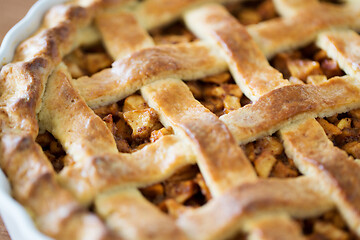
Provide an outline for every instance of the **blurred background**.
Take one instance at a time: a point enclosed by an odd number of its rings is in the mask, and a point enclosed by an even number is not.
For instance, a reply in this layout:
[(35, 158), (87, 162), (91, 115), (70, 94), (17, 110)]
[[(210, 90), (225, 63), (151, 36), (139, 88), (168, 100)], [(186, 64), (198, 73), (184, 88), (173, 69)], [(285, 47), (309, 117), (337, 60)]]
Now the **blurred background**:
[(14, 25), (22, 18), (23, 18), (29, 9), (36, 1), (37, 0), (0, 0), (0, 43), (1, 43), (5, 35), (11, 28)]

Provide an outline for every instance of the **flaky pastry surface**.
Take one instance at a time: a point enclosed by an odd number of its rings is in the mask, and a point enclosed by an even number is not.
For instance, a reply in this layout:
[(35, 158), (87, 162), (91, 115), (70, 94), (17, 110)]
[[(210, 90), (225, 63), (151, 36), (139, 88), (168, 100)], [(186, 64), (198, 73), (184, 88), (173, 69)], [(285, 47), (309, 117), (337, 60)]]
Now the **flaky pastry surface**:
[[(229, 11), (232, 1), (180, 0), (77, 0), (53, 7), (46, 15), (40, 29), (18, 46), (13, 62), (1, 68), (1, 112), (0, 165), (12, 185), (13, 195), (30, 213), (40, 231), (56, 239), (227, 239), (245, 233), (249, 239), (307, 239), (299, 224), (300, 219), (317, 217), (333, 209), (337, 210), (354, 236), (360, 236), (360, 163), (334, 145), (318, 117), (328, 117), (360, 108), (359, 61), (360, 37), (354, 30), (360, 30), (360, 7), (356, 0), (340, 5), (318, 1), (276, 0), (272, 3), (280, 17), (244, 27)], [(281, 72), (272, 66), (268, 59), (287, 50), (303, 47), (312, 42), (345, 71), (346, 75), (323, 80), (317, 84), (304, 84), (303, 79), (286, 79)], [(175, 217), (166, 214), (145, 198), (144, 188), (169, 184), (177, 174), (191, 165), (198, 165), (196, 181), (206, 199), (203, 206), (181, 208)], [(260, 179), (267, 174), (259, 174), (259, 160), (254, 163), (244, 144), (260, 141), (276, 132), (280, 140), (269, 140), (271, 144), (279, 143), (278, 152), (298, 169), (295, 178)], [(224, 105), (236, 102), (220, 118), (201, 103), (191, 87), (196, 85), (199, 79), (217, 83), (230, 93), (225, 96)], [(89, 71), (86, 76), (75, 77), (69, 63), (79, 48), (93, 46), (101, 40), (107, 54), (94, 54), (103, 61), (99, 71)], [(192, 41), (176, 44), (156, 45), (155, 32), (180, 18), (194, 36), (186, 35)], [(54, 169), (46, 153), (37, 142), (44, 131), (52, 135), (61, 147), (67, 159), (59, 169)], [(126, 145), (126, 137), (117, 134), (122, 126), (132, 127), (133, 149)], [(225, 71), (230, 71), (234, 83), (223, 84), (220, 76), (230, 79)], [(265, 151), (263, 156), (267, 163), (277, 161)], [(249, 103), (241, 108), (239, 101), (243, 94)], [(213, 88), (208, 87), (207, 94), (214, 94)], [(50, 150), (56, 151), (56, 146), (50, 142)], [(194, 182), (188, 181), (185, 186), (194, 186)], [(123, 110), (116, 109), (121, 102)], [(144, 144), (135, 147), (136, 141)], [(133, 116), (143, 116), (139, 121)]]

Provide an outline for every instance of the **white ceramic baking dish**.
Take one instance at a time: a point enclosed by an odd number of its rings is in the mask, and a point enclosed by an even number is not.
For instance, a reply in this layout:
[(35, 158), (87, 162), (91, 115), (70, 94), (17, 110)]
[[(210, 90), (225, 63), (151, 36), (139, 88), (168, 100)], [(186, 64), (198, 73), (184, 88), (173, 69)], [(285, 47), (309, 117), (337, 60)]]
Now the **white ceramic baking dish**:
[[(23, 207), (11, 197), (11, 192), (9, 183), (0, 168), (0, 213), (7, 228), (12, 240), (52, 240), (45, 236), (38, 231), (29, 215)], [(3, 40), (0, 49), (0, 67), (1, 67), (12, 60), (16, 48), (19, 43), (30, 36), (40, 25), (45, 12), (53, 6), (60, 3), (66, 2), (68, 0), (39, 0), (30, 10), (26, 16), (9, 31)]]

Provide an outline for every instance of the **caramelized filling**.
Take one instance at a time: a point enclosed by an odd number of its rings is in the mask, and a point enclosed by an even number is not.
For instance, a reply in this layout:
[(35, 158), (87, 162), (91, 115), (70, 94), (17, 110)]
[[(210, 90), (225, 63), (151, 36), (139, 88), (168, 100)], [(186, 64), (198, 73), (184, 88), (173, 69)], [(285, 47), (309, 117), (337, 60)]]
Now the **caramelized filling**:
[(330, 78), (337, 76), (342, 76), (346, 74), (338, 66), (337, 62), (327, 56), (326, 52), (318, 48), (313, 44), (307, 46), (298, 50), (294, 50), (278, 54), (270, 61), (273, 67), (280, 71), (284, 77), (294, 84), (319, 84), (325, 81)]
[[(275, 10), (272, 0), (260, 0), (255, 1), (246, 1), (242, 3), (238, 2), (229, 3), (225, 5), (229, 12), (236, 18), (244, 25), (254, 24), (274, 18), (278, 16)], [(150, 33), (153, 38), (156, 45), (169, 44), (174, 44), (190, 42), (197, 40), (196, 36), (194, 36), (186, 27), (182, 21), (178, 21), (165, 28), (155, 29), (150, 32)]]
[[(337, 62), (327, 56), (326, 52), (318, 48), (313, 43), (307, 46), (298, 50), (294, 50), (278, 54), (271, 60), (271, 64), (277, 69), (291, 82), (295, 84), (320, 84), (333, 77), (346, 75), (340, 68)], [(356, 159), (360, 158), (360, 110), (354, 110), (347, 113), (339, 114), (326, 118), (318, 118), (317, 120), (324, 129), (328, 137), (334, 144), (336, 146), (344, 150), (352, 157)]]
[(263, 138), (254, 142), (249, 143), (242, 147), (246, 155), (253, 165), (259, 177), (264, 178), (286, 178), (297, 177), (301, 175), (297, 169), (292, 159), (289, 159), (285, 154), (283, 145), (281, 141), (277, 136), (273, 135), (273, 136)]
[[(162, 136), (173, 134), (172, 127), (166, 128), (160, 123), (159, 118), (155, 110), (149, 107), (141, 96), (137, 94), (135, 94), (128, 97), (124, 100), (107, 106), (96, 109), (94, 111), (105, 123), (113, 135), (119, 152), (126, 153), (130, 153), (139, 150), (149, 144), (159, 140)], [(66, 154), (61, 145), (48, 131), (43, 134), (39, 134), (36, 141), (43, 149), (44, 152), (53, 166), (56, 172), (60, 172), (64, 167), (73, 164), (71, 157)]]
[(150, 34), (152, 37), (156, 45), (171, 44), (175, 44), (191, 42), (196, 40), (197, 38), (186, 28), (185, 24), (181, 21), (177, 21), (177, 22), (165, 28), (155, 29), (150, 32)]
[[(172, 128), (165, 128), (160, 122), (157, 113), (147, 105), (143, 98), (137, 93), (119, 102), (93, 110), (101, 117), (113, 134), (119, 151), (125, 153), (131, 153), (165, 136), (173, 133)], [(211, 199), (211, 194), (197, 165), (185, 167), (163, 182), (139, 189), (143, 195), (151, 202), (164, 212), (175, 218), (188, 209), (200, 207)], [(286, 79), (295, 84), (318, 84), (334, 76), (344, 76), (343, 72), (335, 61), (329, 58), (325, 52), (317, 48), (313, 43), (303, 48), (278, 54), (271, 60), (271, 64), (283, 74)], [(194, 97), (217, 116), (225, 114), (251, 103), (236, 84), (229, 73), (227, 72), (194, 81), (186, 82)], [(254, 167), (259, 177), (264, 178), (274, 177), (279, 178), (296, 177), (300, 175), (292, 159), (286, 157), (281, 140), (274, 135), (241, 146)], [(360, 158), (360, 109), (344, 114), (337, 115), (324, 119), (318, 119), (329, 138), (334, 144), (347, 152), (356, 159)], [(312, 240), (329, 239), (357, 239), (349, 231), (338, 212), (332, 211), (316, 218), (298, 221), (307, 237)], [(101, 45), (85, 49), (79, 48), (67, 56), (64, 60), (74, 78), (93, 74), (103, 69), (111, 66), (112, 60)], [(272, 0), (246, 1), (242, 3), (230, 3), (226, 4), (227, 9), (244, 25), (254, 24), (278, 17)], [(151, 35), (157, 45), (164, 44), (175, 44), (196, 41), (196, 37), (187, 29), (183, 22), (179, 21), (167, 27), (151, 31)], [(49, 133), (38, 135), (37, 140), (52, 163), (56, 171), (60, 171), (63, 167), (71, 163), (60, 145)], [(240, 234), (231, 239), (246, 239), (246, 235)], [(328, 1), (335, 4), (342, 3), (338, 0)]]
[(225, 72), (220, 74), (212, 76), (207, 77), (196, 81), (190, 81), (186, 83), (196, 99), (202, 103), (205, 107), (218, 116), (226, 114), (252, 102), (243, 94), (238, 86), (234, 81), (231, 76), (229, 72)]
[(245, 233), (241, 232), (239, 233), (238, 233), (234, 236), (229, 238), (228, 240), (244, 240), (248, 239), (248, 235)]
[(227, 9), (232, 15), (238, 19), (241, 24), (246, 25), (255, 24), (278, 17), (275, 7), (272, 0), (250, 0), (240, 3), (230, 3), (226, 4)]
[(82, 76), (89, 76), (94, 74), (106, 68), (110, 67), (113, 61), (111, 57), (107, 54), (105, 49), (104, 49), (103, 45), (99, 44), (99, 45), (92, 46), (87, 48), (78, 48), (73, 51), (64, 58), (64, 62), (67, 66), (73, 78), (78, 78)]
[(339, 4), (337, 5), (345, 4), (346, 0), (320, 0), (320, 2), (326, 2), (334, 4)]
[(42, 148), (49, 161), (50, 161), (53, 167), (56, 172), (60, 172), (64, 167), (65, 166), (71, 165), (73, 162), (70, 156), (66, 155), (65, 151), (63, 150), (62, 145), (48, 132), (44, 132), (46, 133), (39, 134), (36, 139), (36, 141)]
[(356, 109), (358, 110), (353, 110), (347, 113), (341, 114), (336, 114), (330, 117), (326, 118), (319, 118), (317, 119), (320, 124), (323, 128), (325, 132), (328, 137), (334, 144), (336, 146), (345, 151), (353, 158), (358, 162), (360, 158), (360, 109)]
[(109, 129), (112, 133), (116, 142), (119, 152), (130, 153), (138, 150), (144, 147), (148, 144), (156, 141), (163, 136), (173, 134), (171, 127), (166, 128), (160, 123), (159, 118), (155, 110), (149, 107), (141, 95), (133, 94), (122, 101), (103, 107), (93, 110), (106, 124)]
[[(294, 84), (320, 84), (333, 77), (346, 75), (340, 68), (337, 62), (327, 56), (326, 52), (318, 48), (313, 43), (300, 49), (278, 54), (271, 60), (271, 65), (281, 72), (285, 78)], [(324, 129), (329, 139), (338, 147), (344, 150), (355, 159), (360, 157), (360, 110), (355, 110), (348, 113), (335, 115), (324, 119), (318, 118), (317, 120)], [(330, 240), (341, 239), (343, 240), (358, 239), (346, 226), (345, 222), (337, 211), (331, 211), (319, 217), (299, 221), (305, 235), (312, 240), (321, 240), (325, 239)], [(326, 1), (333, 3), (340, 3), (340, 1)], [(254, 154), (250, 152), (250, 157), (254, 158)], [(271, 172), (269, 176), (275, 175)], [(292, 162), (291, 166), (295, 167)]]
[(347, 227), (345, 222), (337, 210), (333, 210), (326, 213), (319, 217), (298, 221), (301, 226), (302, 226), (303, 232), (308, 238), (306, 239), (313, 240), (354, 240), (358, 239)]
[(190, 208), (196, 208), (201, 206), (211, 199), (211, 195), (209, 190), (206, 185), (201, 173), (196, 165), (188, 166), (181, 169), (168, 179), (162, 182), (140, 189), (143, 195), (151, 202), (156, 205), (159, 209), (173, 217), (178, 217), (183, 212)]

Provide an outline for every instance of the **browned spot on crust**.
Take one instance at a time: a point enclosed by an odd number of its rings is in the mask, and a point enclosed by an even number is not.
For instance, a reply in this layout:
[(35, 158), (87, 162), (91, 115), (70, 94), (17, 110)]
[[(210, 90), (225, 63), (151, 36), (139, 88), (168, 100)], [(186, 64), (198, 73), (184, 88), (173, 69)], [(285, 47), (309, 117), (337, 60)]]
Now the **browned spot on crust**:
[(326, 30), (332, 27), (349, 27), (357, 29), (359, 26), (358, 14), (355, 9), (349, 13), (349, 8), (327, 4), (319, 4), (312, 7), (301, 10), (295, 15), (290, 17), (275, 19), (249, 27), (248, 30), (265, 54), (269, 57), (273, 56), (274, 54), (291, 48), (305, 46), (315, 39), (317, 33), (320, 31)]
[(354, 84), (348, 81), (353, 81), (352, 78), (344, 77), (346, 78), (334, 78), (320, 85), (296, 85), (286, 86), (275, 90), (259, 98), (259, 100), (252, 105), (248, 105), (243, 108), (228, 114), (221, 118), (228, 126), (239, 142), (246, 141), (257, 136), (278, 130), (281, 125), (290, 119), (305, 113), (319, 115), (323, 112), (329, 115), (344, 110), (358, 107), (358, 97), (360, 93), (360, 89)]
[(137, 16), (138, 14), (140, 20), (147, 29), (151, 29), (162, 26), (166, 24), (170, 23), (180, 17), (182, 13), (188, 9), (196, 6), (202, 3), (206, 3), (206, 0), (154, 0), (150, 1), (144, 1), (137, 11)]
[[(1, 75), (5, 78), (2, 95), (3, 101), (7, 101), (6, 111), (8, 119), (2, 119), (8, 121), (8, 125), (1, 130), (4, 131), (10, 131), (15, 128), (32, 134), (34, 139), (38, 131), (38, 125), (35, 112), (39, 110), (41, 98), (40, 98), (44, 88), (43, 78), (47, 73), (50, 64), (47, 59), (40, 57), (35, 57), (31, 61), (23, 63), (21, 62), (8, 65), (2, 68)], [(16, 90), (19, 85), (22, 89)]]
[(282, 134), (287, 154), (294, 159), (295, 163), (299, 166), (300, 170), (305, 174), (313, 175), (322, 184), (326, 187), (326, 191), (330, 193), (334, 202), (340, 206), (339, 210), (347, 221), (351, 228), (355, 231), (359, 225), (360, 213), (360, 184), (360, 175), (358, 174), (360, 170), (360, 165), (356, 163), (343, 151), (333, 146), (332, 142), (328, 140), (326, 135), (320, 125), (313, 119), (309, 119), (298, 124), (295, 128), (282, 130)]
[[(245, 184), (235, 188), (210, 202), (199, 211), (188, 212), (182, 215), (178, 220), (179, 226), (198, 238), (201, 239), (207, 236), (211, 236), (215, 238), (222, 236), (226, 232), (230, 234), (242, 227), (245, 219), (247, 221), (259, 213), (263, 216), (267, 214), (276, 213), (286, 213), (296, 217), (305, 217), (317, 215), (329, 210), (332, 206), (327, 197), (318, 192), (314, 186), (313, 180), (305, 177), (283, 180), (260, 180), (255, 183)], [(214, 223), (213, 219), (218, 219)]]
[[(220, 5), (209, 5), (189, 13), (185, 17), (187, 24), (199, 37), (212, 40), (212, 42), (220, 46), (226, 54), (226, 59), (237, 83), (248, 98), (255, 100), (260, 96), (274, 89), (289, 84), (282, 77), (278, 71), (272, 68), (258, 46), (248, 33), (245, 27), (243, 26)], [(197, 21), (197, 25), (193, 24)]]
[(225, 62), (215, 57), (211, 51), (206, 45), (199, 43), (191, 43), (187, 44), (181, 44), (174, 46), (170, 45), (150, 48), (141, 50), (123, 59), (114, 62), (113, 68), (104, 70), (90, 77), (83, 77), (72, 82), (77, 87), (88, 104), (92, 107), (100, 106), (107, 102), (115, 102), (120, 100), (127, 96), (132, 94), (143, 86), (157, 80), (172, 77), (181, 78), (186, 80), (197, 79), (205, 76), (223, 72), (226, 68)]
[(149, 47), (153, 45), (153, 41), (147, 33), (139, 24), (134, 15), (130, 13), (121, 12), (116, 14), (106, 13), (97, 16), (96, 23), (101, 33), (106, 47), (109, 53), (115, 60), (123, 57), (142, 48)]
[(184, 132), (194, 145), (196, 150), (199, 155), (198, 164), (208, 184), (213, 187), (211, 190), (214, 195), (219, 194), (229, 188), (243, 182), (255, 180), (255, 174), (250, 164), (242, 151), (237, 145), (234, 139), (225, 125), (220, 122), (218, 118), (194, 99), (190, 91), (185, 84), (179, 80), (169, 80), (171, 79), (156, 82), (142, 88), (142, 94), (152, 107), (158, 111), (160, 115), (164, 119), (174, 128)]
[(84, 25), (88, 24), (92, 17), (93, 13), (93, 9), (91, 8), (85, 8), (78, 5), (70, 4), (61, 4), (53, 7), (46, 13), (43, 24), (46, 26), (54, 26), (54, 23), (55, 24), (69, 20), (74, 23), (76, 22), (78, 24), (83, 26)]
[[(85, 161), (80, 166), (70, 167), (65, 167), (60, 174), (61, 181), (78, 196), (81, 201), (88, 203), (93, 198), (96, 193), (115, 187), (123, 186), (125, 187), (132, 186), (136, 186), (140, 187), (157, 182), (162, 181), (173, 174), (175, 170), (185, 166), (193, 162), (193, 153), (179, 141), (179, 139), (173, 136), (164, 136), (159, 140), (132, 154), (111, 154), (95, 155), (87, 157)], [(161, 162), (160, 166), (153, 164), (153, 162)]]

